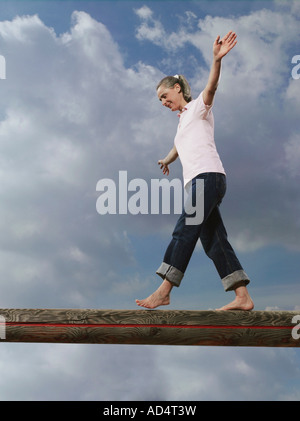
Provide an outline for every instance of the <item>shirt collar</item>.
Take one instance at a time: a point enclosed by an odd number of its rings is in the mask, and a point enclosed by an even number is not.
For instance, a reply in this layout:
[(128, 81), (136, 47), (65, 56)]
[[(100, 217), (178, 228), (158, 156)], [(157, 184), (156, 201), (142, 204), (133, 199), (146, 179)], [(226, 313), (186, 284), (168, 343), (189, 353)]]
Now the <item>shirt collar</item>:
[(190, 106), (191, 102), (187, 103), (186, 105), (177, 115), (179, 118), (183, 113), (184, 111), (188, 110), (189, 106)]
[(189, 108), (185, 107), (176, 115), (179, 117), (181, 116), (184, 111), (188, 109)]

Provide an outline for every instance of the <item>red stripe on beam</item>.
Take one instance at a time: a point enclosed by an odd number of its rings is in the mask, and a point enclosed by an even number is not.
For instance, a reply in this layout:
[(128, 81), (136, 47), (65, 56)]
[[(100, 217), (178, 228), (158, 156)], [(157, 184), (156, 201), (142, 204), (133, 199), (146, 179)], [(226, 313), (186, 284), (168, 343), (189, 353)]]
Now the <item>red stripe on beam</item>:
[(29, 323), (21, 322), (8, 322), (4, 323), (0, 323), (0, 325), (12, 326), (17, 327), (23, 327), (27, 326), (34, 327), (103, 327), (101, 328), (110, 327), (115, 328), (119, 327), (130, 328), (145, 328), (150, 327), (165, 328), (200, 329), (266, 329), (270, 330), (291, 329), (295, 326), (254, 326), (218, 325), (180, 325), (158, 324), (89, 324), (67, 323), (39, 323), (27, 322)]

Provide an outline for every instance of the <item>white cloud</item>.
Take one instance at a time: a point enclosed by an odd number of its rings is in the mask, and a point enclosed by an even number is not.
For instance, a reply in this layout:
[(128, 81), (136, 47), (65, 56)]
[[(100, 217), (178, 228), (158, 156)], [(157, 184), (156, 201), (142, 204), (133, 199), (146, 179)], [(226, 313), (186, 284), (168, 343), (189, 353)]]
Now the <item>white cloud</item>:
[(151, 15), (147, 15), (146, 19), (142, 16), (145, 20), (145, 22), (138, 28), (136, 36), (137, 36), (137, 39), (141, 40), (146, 39), (151, 41), (158, 45), (162, 44), (161, 43), (161, 40), (165, 38), (165, 33), (163, 28), (160, 22), (151, 19)]
[[(286, 391), (285, 382), (297, 378), (299, 371), (297, 367), (297, 360), (293, 351), (252, 348), (252, 349), (228, 347), (219, 348), (207, 347), (200, 348), (178, 347), (169, 349), (161, 348), (159, 352), (163, 375), (168, 381), (168, 394), (167, 399), (180, 400), (215, 401), (258, 400), (279, 400)], [(296, 393), (296, 389), (291, 388), (290, 393)], [(281, 384), (277, 379), (283, 375)], [(176, 360), (176, 368), (172, 362)], [(182, 379), (189, 379), (184, 383)], [(278, 362), (282, 360), (282, 365)]]
[(227, 401), (292, 400), (298, 396), (298, 389), (292, 385), (299, 375), (299, 364), (294, 350), (263, 348), (242, 349), (233, 347), (182, 347), (126, 346), (107, 345), (9, 344), (0, 348), (1, 362), (1, 374), (0, 387), (2, 400), (45, 401), (127, 401), (131, 400), (142, 401)]
[[(109, 177), (116, 179), (119, 170), (129, 170), (133, 163), (140, 162), (136, 169), (146, 179), (160, 157), (154, 147), (158, 136), (153, 127), (156, 99), (154, 86), (160, 75), (156, 69), (139, 62), (134, 70), (125, 68), (119, 48), (104, 25), (83, 12), (73, 12), (71, 31), (58, 36), (36, 16), (24, 16), (0, 23), (1, 50), (7, 61), (7, 78), (1, 86), (0, 113), (2, 120), (0, 124), (1, 200), (0, 219), (1, 238), (0, 243), (1, 270), (6, 281), (20, 283), (21, 288), (13, 295), (5, 284), (6, 302), (21, 303), (26, 306), (47, 305), (72, 305), (73, 296), (78, 305), (85, 305), (101, 294), (103, 287), (109, 295), (109, 274), (113, 266), (116, 279), (121, 279), (126, 268), (136, 264), (132, 246), (123, 232), (127, 228), (138, 229), (133, 218), (102, 218), (96, 211), (96, 184), (99, 179)], [(25, 294), (29, 286), (37, 287), (36, 294)], [(51, 285), (59, 289), (60, 293), (54, 292)], [(15, 259), (19, 263), (10, 266)], [(72, 292), (68, 290), (72, 284)]]
[(153, 14), (152, 10), (147, 6), (145, 5), (138, 9), (135, 9), (135, 13), (142, 19), (147, 20), (151, 19), (153, 15)]
[[(142, 41), (147, 40), (152, 42), (156, 45), (160, 46), (164, 48), (170, 52), (172, 49), (177, 48), (184, 45), (186, 41), (184, 32), (172, 32), (171, 34), (167, 34), (161, 22), (153, 17), (153, 12), (148, 6), (144, 6), (139, 9), (136, 9), (135, 12), (141, 19), (142, 21), (141, 25), (137, 28), (136, 32), (136, 36), (138, 40)], [(187, 20), (189, 21), (191, 18), (191, 14), (187, 14)]]
[[(144, 348), (142, 353), (140, 347), (123, 346), (121, 354), (119, 346), (105, 345), (84, 345), (72, 344), (68, 345), (48, 344), (9, 344), (0, 350), (1, 358), (0, 366), (2, 373), (0, 384), (1, 400), (46, 401), (93, 401), (126, 400), (143, 400), (145, 396), (150, 399), (157, 399), (161, 396), (165, 396), (164, 386), (165, 382), (162, 376), (153, 376), (152, 374), (157, 364), (156, 351)], [(144, 387), (145, 379), (134, 367), (143, 369), (144, 374), (147, 378), (147, 391)]]

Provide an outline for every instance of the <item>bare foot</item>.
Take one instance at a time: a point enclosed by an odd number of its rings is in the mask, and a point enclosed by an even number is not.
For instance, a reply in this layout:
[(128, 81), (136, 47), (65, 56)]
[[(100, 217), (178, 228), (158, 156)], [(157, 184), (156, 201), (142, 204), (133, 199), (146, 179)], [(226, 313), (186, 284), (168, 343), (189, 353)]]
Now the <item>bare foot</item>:
[(230, 303), (216, 310), (239, 310), (250, 311), (254, 308), (254, 304), (249, 294), (247, 289), (243, 286), (244, 287), (240, 287), (235, 290), (236, 296), (234, 300)]
[(172, 289), (172, 285), (169, 281), (165, 279), (157, 290), (151, 295), (145, 299), (141, 300), (136, 300), (137, 305), (147, 308), (152, 309), (162, 305), (169, 305), (170, 303), (170, 293)]

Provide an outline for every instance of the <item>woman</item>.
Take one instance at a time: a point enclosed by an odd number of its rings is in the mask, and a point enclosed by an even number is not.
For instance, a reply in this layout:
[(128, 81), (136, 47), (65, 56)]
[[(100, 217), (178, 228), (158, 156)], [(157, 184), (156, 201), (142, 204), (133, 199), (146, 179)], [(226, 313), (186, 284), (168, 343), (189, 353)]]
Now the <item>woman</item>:
[(192, 100), (188, 83), (183, 76), (168, 76), (161, 80), (157, 87), (157, 95), (163, 106), (175, 111), (179, 111), (179, 122), (176, 136), (174, 142), (174, 146), (166, 157), (158, 162), (164, 174), (169, 174), (169, 165), (179, 157), (182, 163), (184, 184), (190, 188), (190, 193), (195, 200), (197, 193), (196, 187), (198, 180), (203, 180), (204, 186), (204, 215), (201, 223), (192, 225), (186, 223), (187, 214), (184, 210), (177, 223), (172, 235), (172, 239), (166, 251), (163, 262), (156, 273), (164, 280), (154, 293), (144, 300), (135, 300), (139, 306), (152, 309), (170, 303), (170, 294), (173, 287), (179, 286), (199, 237), (207, 255), (212, 259), (222, 281), (225, 291), (235, 291), (235, 298), (230, 304), (226, 305), (218, 310), (252, 310), (254, 306), (246, 286), (250, 282), (240, 263), (227, 239), (227, 234), (220, 214), (219, 207), (226, 190), (226, 175), (221, 161), (215, 146), (214, 135), (214, 123), (212, 111), (213, 101), (220, 75), (222, 58), (236, 45), (236, 34), (231, 31), (221, 39), (218, 35), (213, 45), (213, 61), (207, 84), (197, 99)]

